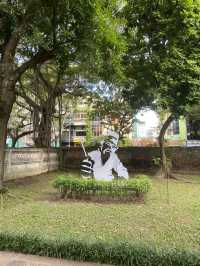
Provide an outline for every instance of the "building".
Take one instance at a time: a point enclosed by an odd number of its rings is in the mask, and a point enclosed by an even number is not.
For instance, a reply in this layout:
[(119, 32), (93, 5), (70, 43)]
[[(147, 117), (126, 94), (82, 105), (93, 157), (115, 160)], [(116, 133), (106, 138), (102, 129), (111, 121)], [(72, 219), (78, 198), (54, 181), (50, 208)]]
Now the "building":
[(182, 146), (186, 145), (187, 137), (187, 129), (186, 120), (184, 117), (180, 117), (180, 118), (173, 121), (169, 127), (166, 133), (166, 134), (165, 138), (168, 145), (173, 146)]
[[(75, 110), (67, 113), (64, 119), (63, 125), (62, 136), (62, 146), (79, 146), (81, 142), (85, 143), (89, 145), (93, 143), (97, 142), (102, 139), (102, 136), (106, 134), (107, 129), (105, 128), (104, 123), (97, 118), (91, 121), (88, 117), (88, 113), (85, 108), (83, 109)], [(161, 117), (155, 112), (151, 110), (144, 110), (139, 112), (136, 116), (136, 121), (133, 125), (133, 129), (132, 133), (127, 135), (128, 145), (139, 146), (158, 146), (158, 138), (161, 126)], [(186, 145), (187, 141), (187, 134), (186, 119), (182, 117), (182, 118), (173, 121), (169, 127), (166, 133), (165, 137), (166, 145), (173, 146), (181, 146)]]
[(89, 138), (95, 139), (103, 135), (103, 128), (102, 123), (97, 117), (96, 119), (91, 121), (88, 119), (88, 115), (86, 111), (79, 111), (81, 110), (74, 112), (68, 112), (66, 115), (64, 119), (62, 133), (62, 145), (65, 146), (75, 146), (80, 145), (81, 142), (88, 142), (93, 141)]
[[(153, 146), (158, 145), (158, 138), (162, 122), (162, 120), (160, 116), (155, 112), (151, 110), (143, 110), (136, 115), (136, 121), (134, 125), (133, 126), (133, 145), (136, 146)], [(178, 119), (173, 121), (169, 127), (165, 135), (166, 146), (167, 145), (172, 146), (182, 146), (186, 144), (187, 138), (187, 134), (186, 119), (182, 117)]]
[(200, 146), (200, 117), (198, 113), (196, 114), (198, 115), (188, 115), (187, 120), (186, 118), (187, 124), (187, 140), (186, 145), (189, 146)]
[(62, 145), (67, 146), (76, 146), (76, 144), (80, 144), (80, 142), (84, 142), (84, 140), (86, 136), (87, 130), (86, 117), (86, 113), (82, 112), (75, 112), (77, 113), (68, 112), (65, 117), (64, 119), (62, 133)]

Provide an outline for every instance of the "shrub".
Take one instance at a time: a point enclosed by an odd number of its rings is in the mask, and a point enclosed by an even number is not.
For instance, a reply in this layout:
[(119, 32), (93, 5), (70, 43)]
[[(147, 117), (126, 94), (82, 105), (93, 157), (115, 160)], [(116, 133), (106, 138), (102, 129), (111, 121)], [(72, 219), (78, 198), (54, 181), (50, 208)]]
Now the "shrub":
[(57, 177), (57, 179), (53, 181), (53, 186), (59, 190), (62, 198), (69, 197), (74, 197), (83, 198), (87, 196), (91, 197), (95, 197), (97, 196), (102, 199), (111, 197), (113, 198), (118, 197), (126, 199), (141, 198), (149, 191), (151, 187), (151, 183), (148, 177), (143, 175), (129, 180), (119, 179), (111, 181), (98, 181), (94, 179), (85, 179), (69, 176), (62, 175)]
[(8, 192), (8, 188), (4, 187), (1, 187), (0, 190), (0, 194), (2, 195), (7, 193)]
[(159, 250), (151, 246), (143, 246), (135, 245), (124, 242), (112, 242), (108, 243), (103, 241), (91, 242), (81, 240), (69, 239), (58, 241), (40, 238), (35, 237), (31, 235), (13, 235), (5, 233), (0, 235), (0, 250), (6, 250), (28, 254), (53, 257), (84, 261), (89, 261), (116, 265), (139, 266), (200, 266), (200, 253), (195, 251), (191, 252), (185, 250), (171, 249)]

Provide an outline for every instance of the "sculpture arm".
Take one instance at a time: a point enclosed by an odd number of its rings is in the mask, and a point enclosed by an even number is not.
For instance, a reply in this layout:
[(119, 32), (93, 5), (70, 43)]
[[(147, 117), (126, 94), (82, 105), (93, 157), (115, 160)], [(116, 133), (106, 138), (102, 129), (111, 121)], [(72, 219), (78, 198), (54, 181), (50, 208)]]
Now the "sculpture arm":
[(128, 179), (129, 177), (128, 172), (126, 167), (124, 167), (124, 166), (116, 154), (115, 155), (115, 160), (114, 169), (119, 177), (124, 177), (122, 178)]

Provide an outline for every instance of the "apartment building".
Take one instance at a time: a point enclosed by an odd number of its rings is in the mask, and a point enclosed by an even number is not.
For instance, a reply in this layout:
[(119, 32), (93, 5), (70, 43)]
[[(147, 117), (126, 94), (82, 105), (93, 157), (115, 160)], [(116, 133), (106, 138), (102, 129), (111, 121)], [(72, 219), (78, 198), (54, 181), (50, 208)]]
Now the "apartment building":
[(68, 112), (65, 117), (64, 119), (62, 133), (62, 145), (65, 146), (75, 146), (80, 145), (81, 142), (85, 142), (87, 137), (90, 135), (94, 138), (97, 137), (102, 136), (104, 130), (103, 127), (102, 122), (97, 118), (91, 121), (89, 121), (87, 112), (85, 111), (78, 111), (74, 112)]

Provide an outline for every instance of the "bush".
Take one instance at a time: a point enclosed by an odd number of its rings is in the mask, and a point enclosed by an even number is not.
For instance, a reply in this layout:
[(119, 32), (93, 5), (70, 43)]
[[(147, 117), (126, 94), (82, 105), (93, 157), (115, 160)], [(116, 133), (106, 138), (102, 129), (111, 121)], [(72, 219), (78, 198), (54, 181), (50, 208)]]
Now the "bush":
[(111, 181), (98, 181), (94, 179), (85, 179), (69, 176), (62, 175), (57, 177), (57, 179), (53, 181), (53, 186), (59, 190), (62, 198), (69, 197), (81, 198), (88, 197), (94, 197), (98, 196), (100, 200), (100, 198), (111, 197), (113, 198), (118, 197), (126, 199), (141, 198), (149, 191), (151, 187), (151, 183), (148, 177), (143, 175), (129, 180), (119, 179)]
[(116, 265), (139, 266), (200, 266), (200, 252), (190, 252), (186, 250), (179, 250), (175, 249), (165, 250), (158, 250), (153, 247), (133, 245), (125, 242), (115, 242), (109, 243), (101, 241), (95, 242), (90, 242), (71, 239), (67, 239), (62, 241), (58, 241), (39, 238), (29, 235), (14, 235), (3, 233), (5, 234), (0, 233), (0, 250), (6, 250), (28, 254), (61, 258), (84, 261), (89, 261)]
[(8, 188), (4, 187), (1, 187), (0, 190), (0, 194), (2, 195), (7, 193), (8, 192)]

